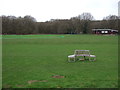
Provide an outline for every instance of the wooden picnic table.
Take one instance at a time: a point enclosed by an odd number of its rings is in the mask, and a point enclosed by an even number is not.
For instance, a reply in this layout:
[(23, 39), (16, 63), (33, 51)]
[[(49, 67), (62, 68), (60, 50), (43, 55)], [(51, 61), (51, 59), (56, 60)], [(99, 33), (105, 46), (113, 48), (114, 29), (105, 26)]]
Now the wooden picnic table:
[[(71, 61), (75, 62), (77, 60), (75, 59), (79, 57), (79, 61), (80, 60), (85, 60), (85, 57), (88, 57), (89, 61), (95, 61), (96, 60), (96, 56), (95, 55), (91, 55), (90, 52), (90, 50), (75, 50), (74, 53), (74, 55), (70, 55), (68, 56), (68, 60), (70, 63), (72, 58), (73, 60)], [(93, 60), (90, 58), (95, 58)], [(82, 58), (83, 59), (81, 59), (81, 58)]]

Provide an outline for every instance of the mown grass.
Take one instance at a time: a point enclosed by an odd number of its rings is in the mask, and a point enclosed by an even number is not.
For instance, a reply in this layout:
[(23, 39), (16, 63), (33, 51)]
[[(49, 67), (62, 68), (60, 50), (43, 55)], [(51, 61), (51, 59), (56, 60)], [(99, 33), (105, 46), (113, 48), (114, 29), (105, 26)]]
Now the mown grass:
[(0, 35), (0, 90), (2, 87), (2, 35)]
[[(2, 63), (3, 68), (2, 72), (3, 76), (2, 78), (3, 82), (2, 87), (3, 85), (3, 88), (52, 88), (113, 88), (118, 87), (118, 36), (113, 36), (81, 35), (7, 35), (3, 36), (3, 43), (2, 52), (3, 56)], [(91, 54), (95, 54), (97, 56), (97, 60), (95, 62), (85, 61), (79, 61), (72, 63), (67, 62), (67, 56), (73, 54), (75, 49), (82, 49), (82, 50), (86, 49), (91, 50)], [(52, 78), (53, 75), (60, 75), (65, 77), (63, 78)], [(42, 81), (40, 82), (34, 82), (30, 84), (27, 82), (31, 80), (38, 80)], [(41, 80), (46, 80), (46, 82), (42, 82), (43, 81)]]

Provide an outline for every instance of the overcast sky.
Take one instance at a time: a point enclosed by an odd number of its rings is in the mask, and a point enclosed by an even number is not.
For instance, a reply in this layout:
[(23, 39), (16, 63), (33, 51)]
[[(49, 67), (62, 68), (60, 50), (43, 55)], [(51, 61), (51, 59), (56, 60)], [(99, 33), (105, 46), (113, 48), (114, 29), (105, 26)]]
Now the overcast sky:
[(0, 8), (0, 15), (12, 15), (17, 17), (20, 16), (30, 15), (37, 19), (36, 20), (41, 22), (46, 21), (52, 19), (70, 19), (72, 17), (77, 16), (83, 13), (83, 12), (87, 12), (91, 13), (96, 20), (100, 20), (104, 18), (103, 17), (110, 15), (118, 15), (118, 1), (120, 0), (1, 0), (0, 3), (1, 3)]

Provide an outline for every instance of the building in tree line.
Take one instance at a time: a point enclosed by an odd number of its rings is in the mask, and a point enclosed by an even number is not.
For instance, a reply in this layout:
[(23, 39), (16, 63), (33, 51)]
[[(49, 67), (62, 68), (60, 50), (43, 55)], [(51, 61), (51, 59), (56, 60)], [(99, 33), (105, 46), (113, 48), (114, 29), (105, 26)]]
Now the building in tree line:
[(92, 33), (95, 34), (99, 34), (97, 35), (102, 34), (118, 34), (118, 30), (108, 29), (92, 29)]

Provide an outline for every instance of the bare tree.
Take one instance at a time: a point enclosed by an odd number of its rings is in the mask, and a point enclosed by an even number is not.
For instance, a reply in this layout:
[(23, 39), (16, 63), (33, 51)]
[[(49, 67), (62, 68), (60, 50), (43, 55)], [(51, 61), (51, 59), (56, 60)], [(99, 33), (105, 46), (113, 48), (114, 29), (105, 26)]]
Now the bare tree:
[(82, 14), (78, 16), (81, 20), (90, 20), (90, 21), (94, 19), (92, 15), (90, 14), (92, 13), (82, 13)]
[(84, 13), (78, 16), (78, 17), (81, 21), (81, 27), (82, 31), (84, 34), (91, 33), (91, 29), (90, 24), (93, 19), (93, 16), (89, 13)]
[[(106, 21), (106, 27), (112, 29), (118, 29), (118, 23), (119, 17), (115, 15), (108, 15), (110, 16), (105, 16), (107, 17), (103, 18), (103, 21)], [(105, 23), (104, 22), (104, 24), (105, 24)]]

